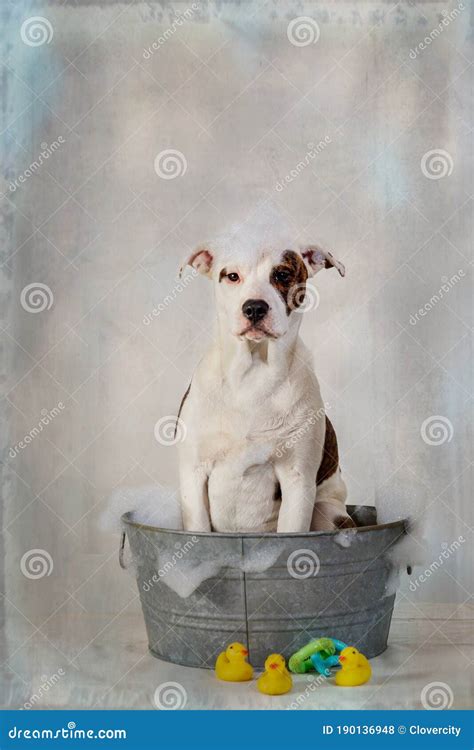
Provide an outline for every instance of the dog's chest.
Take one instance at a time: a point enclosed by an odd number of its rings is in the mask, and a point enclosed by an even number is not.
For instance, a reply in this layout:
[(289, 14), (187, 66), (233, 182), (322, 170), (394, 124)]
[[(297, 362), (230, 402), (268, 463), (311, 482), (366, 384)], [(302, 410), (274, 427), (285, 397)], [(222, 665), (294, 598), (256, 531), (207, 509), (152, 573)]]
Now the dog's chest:
[(244, 406), (228, 404), (226, 408), (218, 410), (208, 414), (201, 436), (201, 443), (202, 459), (213, 463), (221, 461), (246, 454), (251, 464), (255, 456), (263, 451), (269, 458), (273, 452), (291, 429), (291, 416), (283, 412), (274, 412), (269, 414), (268, 404), (256, 404)]

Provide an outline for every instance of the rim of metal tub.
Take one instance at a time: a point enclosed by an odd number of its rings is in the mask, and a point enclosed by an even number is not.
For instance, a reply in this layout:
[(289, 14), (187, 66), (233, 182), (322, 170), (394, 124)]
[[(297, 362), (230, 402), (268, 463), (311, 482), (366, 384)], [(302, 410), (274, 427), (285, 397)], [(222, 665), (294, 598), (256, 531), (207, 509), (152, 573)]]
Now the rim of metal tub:
[[(240, 537), (253, 538), (259, 537), (272, 538), (293, 538), (313, 536), (315, 537), (324, 536), (330, 536), (346, 532), (351, 532), (352, 528), (323, 531), (293, 532), (289, 533), (267, 532), (202, 532), (187, 530), (176, 530), (152, 525), (132, 520), (133, 511), (128, 511), (121, 516), (121, 521), (131, 526), (138, 528), (181, 535), (207, 537), (242, 538)], [(374, 524), (367, 526), (360, 526), (354, 527), (358, 533), (400, 527), (403, 532), (408, 531), (408, 519), (400, 519), (395, 521), (381, 524)], [(376, 511), (375, 506), (362, 506), (365, 508)]]

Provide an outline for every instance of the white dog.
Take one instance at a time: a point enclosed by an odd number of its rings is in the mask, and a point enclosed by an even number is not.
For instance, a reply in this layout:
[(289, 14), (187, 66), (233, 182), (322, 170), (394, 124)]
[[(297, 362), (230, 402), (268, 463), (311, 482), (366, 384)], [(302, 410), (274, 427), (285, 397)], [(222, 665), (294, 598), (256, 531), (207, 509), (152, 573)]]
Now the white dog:
[(335, 267), (344, 277), (345, 267), (330, 254), (313, 245), (300, 252), (281, 248), (259, 250), (231, 245), (233, 249), (200, 247), (185, 262), (213, 281), (217, 305), (218, 329), (215, 341), (202, 360), (183, 399), (179, 414), (187, 429), (186, 439), (180, 444), (180, 481), (184, 529), (195, 531), (242, 532), (304, 532), (353, 525), (345, 509), (346, 490), (339, 467), (336, 434), (325, 413), (318, 383), (307, 351), (298, 334), (302, 316), (296, 309), (304, 302), (307, 278), (325, 268)]

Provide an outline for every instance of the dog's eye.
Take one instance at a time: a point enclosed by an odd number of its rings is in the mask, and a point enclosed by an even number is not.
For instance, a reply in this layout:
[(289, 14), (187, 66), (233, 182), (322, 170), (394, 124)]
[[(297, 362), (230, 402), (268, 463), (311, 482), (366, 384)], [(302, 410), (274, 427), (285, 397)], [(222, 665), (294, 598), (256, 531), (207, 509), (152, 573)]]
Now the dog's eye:
[(287, 283), (291, 280), (291, 275), (289, 271), (285, 270), (281, 269), (283, 270), (278, 270), (274, 272), (274, 277), (277, 282), (282, 283)]
[(235, 272), (230, 272), (232, 273), (227, 274), (226, 278), (232, 283), (237, 283), (240, 279), (239, 274)]

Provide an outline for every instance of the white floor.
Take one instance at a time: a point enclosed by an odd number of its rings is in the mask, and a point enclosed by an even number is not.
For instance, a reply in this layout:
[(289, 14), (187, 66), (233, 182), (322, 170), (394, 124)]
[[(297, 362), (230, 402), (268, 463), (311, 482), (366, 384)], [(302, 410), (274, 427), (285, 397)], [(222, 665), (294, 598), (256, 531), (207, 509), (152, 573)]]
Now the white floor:
[(212, 671), (181, 667), (159, 661), (148, 654), (143, 623), (139, 612), (127, 613), (108, 624), (86, 649), (79, 654), (70, 637), (78, 626), (87, 639), (87, 630), (97, 633), (97, 625), (85, 614), (80, 622), (63, 622), (55, 638), (50, 632), (47, 638), (37, 632), (25, 640), (20, 628), (16, 633), (17, 643), (11, 626), (5, 654), (9, 653), (1, 673), (1, 708), (20, 708), (27, 702), (38, 709), (63, 708), (155, 709), (155, 690), (162, 701), (176, 702), (185, 709), (365, 709), (422, 708), (421, 693), (432, 682), (441, 682), (441, 697), (453, 708), (464, 709), (473, 707), (472, 665), (474, 658), (473, 607), (465, 605), (459, 609), (444, 605), (426, 605), (415, 610), (398, 605), (392, 625), (389, 648), (384, 654), (372, 660), (373, 675), (370, 683), (358, 688), (337, 688), (330, 679), (323, 684), (315, 683), (315, 675), (295, 676), (292, 692), (284, 696), (268, 697), (259, 693), (254, 682), (238, 684), (217, 682)]

